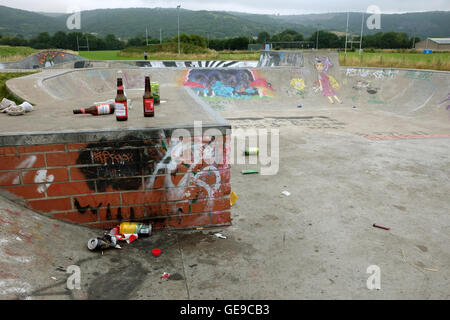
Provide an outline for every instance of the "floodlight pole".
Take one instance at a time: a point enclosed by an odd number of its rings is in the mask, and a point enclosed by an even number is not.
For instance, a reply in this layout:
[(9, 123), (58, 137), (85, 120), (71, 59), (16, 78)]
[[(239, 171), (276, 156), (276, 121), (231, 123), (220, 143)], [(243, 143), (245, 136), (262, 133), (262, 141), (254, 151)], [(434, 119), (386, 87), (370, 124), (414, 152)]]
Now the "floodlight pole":
[(345, 46), (345, 54), (346, 56), (347, 48), (348, 36), (348, 32), (349, 16), (349, 12), (347, 12), (347, 22), (346, 31)]
[(359, 54), (361, 54), (362, 44), (363, 31), (364, 19), (364, 11), (362, 14), (361, 32), (360, 39), (360, 45)]
[(181, 6), (182, 5), (178, 5), (177, 7), (178, 19), (178, 55), (180, 55), (180, 39), (179, 24), (179, 10)]

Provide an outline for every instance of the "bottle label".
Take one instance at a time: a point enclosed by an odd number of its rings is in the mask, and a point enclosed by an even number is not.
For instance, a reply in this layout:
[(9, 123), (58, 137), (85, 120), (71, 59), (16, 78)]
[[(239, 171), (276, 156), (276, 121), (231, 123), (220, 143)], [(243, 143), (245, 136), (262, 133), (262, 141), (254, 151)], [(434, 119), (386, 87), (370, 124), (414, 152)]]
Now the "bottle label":
[(115, 113), (116, 116), (119, 117), (126, 117), (127, 115), (127, 106), (125, 102), (116, 102)]
[(97, 105), (97, 113), (100, 115), (109, 114), (110, 112), (110, 105), (108, 104), (99, 104), (101, 105)]
[(153, 113), (154, 111), (154, 100), (152, 99), (144, 99), (144, 112), (147, 113)]

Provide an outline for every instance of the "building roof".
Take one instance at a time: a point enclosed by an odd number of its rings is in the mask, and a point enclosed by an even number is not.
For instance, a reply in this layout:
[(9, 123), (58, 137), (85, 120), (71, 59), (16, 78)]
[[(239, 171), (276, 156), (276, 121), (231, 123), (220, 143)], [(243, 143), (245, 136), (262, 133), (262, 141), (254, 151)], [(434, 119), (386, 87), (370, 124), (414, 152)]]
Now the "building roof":
[(427, 38), (430, 40), (437, 43), (438, 44), (450, 44), (450, 38)]

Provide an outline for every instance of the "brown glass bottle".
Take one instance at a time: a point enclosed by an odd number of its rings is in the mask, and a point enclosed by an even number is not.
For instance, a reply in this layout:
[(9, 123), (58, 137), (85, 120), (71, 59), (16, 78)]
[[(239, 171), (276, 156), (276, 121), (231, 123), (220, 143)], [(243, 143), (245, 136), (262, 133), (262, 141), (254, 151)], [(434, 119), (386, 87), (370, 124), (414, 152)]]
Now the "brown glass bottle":
[(127, 98), (124, 93), (122, 78), (117, 78), (117, 94), (115, 100), (115, 110), (116, 120), (119, 121), (127, 121), (128, 117), (127, 102)]
[(145, 90), (143, 98), (144, 117), (154, 117), (154, 99), (153, 95), (151, 91), (150, 78), (151, 77), (147, 76), (145, 78)]
[(86, 108), (82, 108), (73, 110), (74, 115), (75, 114), (89, 114), (97, 116), (98, 115), (103, 115), (110, 114), (114, 113), (115, 109), (115, 104), (110, 103), (112, 104), (100, 104), (96, 105)]

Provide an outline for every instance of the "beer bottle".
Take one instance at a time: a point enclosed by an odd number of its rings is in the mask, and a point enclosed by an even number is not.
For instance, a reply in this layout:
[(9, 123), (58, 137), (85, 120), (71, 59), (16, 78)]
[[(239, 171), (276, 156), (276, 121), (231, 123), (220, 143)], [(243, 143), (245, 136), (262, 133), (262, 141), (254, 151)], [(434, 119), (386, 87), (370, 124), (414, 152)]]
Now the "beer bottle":
[(100, 104), (96, 105), (86, 108), (82, 108), (73, 110), (74, 115), (75, 114), (89, 114), (97, 116), (98, 115), (112, 114), (115, 110), (115, 104), (111, 103), (112, 104)]
[(150, 77), (146, 75), (145, 80), (145, 92), (143, 98), (144, 117), (154, 117), (154, 98), (151, 89), (150, 81)]
[(123, 85), (122, 78), (117, 78), (117, 94), (115, 100), (115, 110), (116, 120), (119, 121), (127, 121), (128, 117), (127, 103), (127, 99), (124, 93), (124, 89)]

